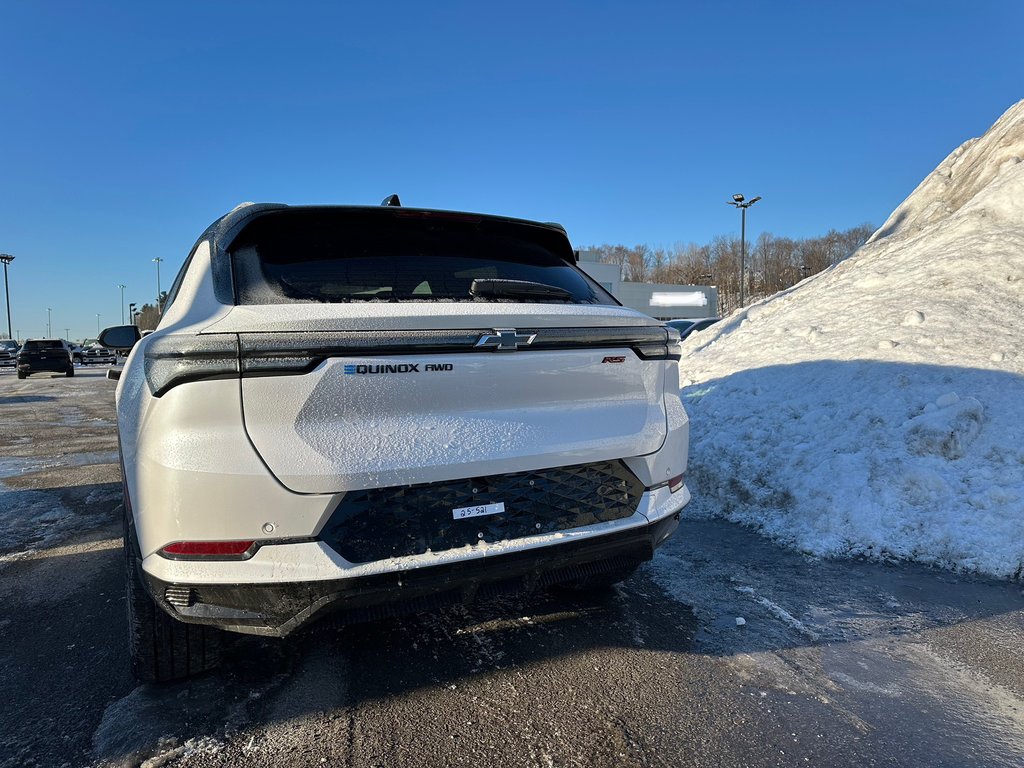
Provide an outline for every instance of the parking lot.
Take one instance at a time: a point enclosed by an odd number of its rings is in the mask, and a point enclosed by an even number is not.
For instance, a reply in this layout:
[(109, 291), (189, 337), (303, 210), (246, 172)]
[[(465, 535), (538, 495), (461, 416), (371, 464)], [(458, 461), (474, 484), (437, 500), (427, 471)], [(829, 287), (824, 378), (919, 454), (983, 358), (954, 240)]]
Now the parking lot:
[(168, 686), (138, 686), (127, 669), (120, 540), (121, 511), (112, 384), (101, 369), (80, 368), (75, 377), (39, 375), (21, 382), (7, 369), (0, 376), (0, 766), (161, 765), (215, 766), (328, 765), (374, 766), (487, 765), (529, 766), (836, 765), (1018, 766), (1024, 763), (1024, 669), (1019, 652), (1024, 606), (1020, 585), (909, 566), (814, 560), (774, 546), (749, 531), (717, 521), (685, 521), (674, 540), (620, 589), (581, 597), (554, 593), (497, 601), (425, 616), (340, 628), (325, 622), (284, 641), (240, 638), (217, 673)]

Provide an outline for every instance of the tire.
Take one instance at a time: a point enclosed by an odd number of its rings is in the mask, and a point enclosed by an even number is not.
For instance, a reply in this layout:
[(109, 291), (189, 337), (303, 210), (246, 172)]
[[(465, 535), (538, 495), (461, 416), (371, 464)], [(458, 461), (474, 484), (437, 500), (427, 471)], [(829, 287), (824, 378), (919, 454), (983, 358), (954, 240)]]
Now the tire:
[(72, 367), (67, 369), (66, 374), (67, 377), (73, 377), (75, 374), (75, 369)]
[(130, 512), (126, 512), (124, 546), (127, 593), (127, 614), (129, 651), (133, 675), (140, 681), (162, 683), (181, 679), (214, 669), (219, 664), (224, 632), (208, 626), (188, 624), (175, 620), (154, 602), (142, 581), (141, 557)]
[(17, 371), (17, 375), (18, 379), (23, 379), (27, 378), (28, 374), (24, 372), (20, 371)]

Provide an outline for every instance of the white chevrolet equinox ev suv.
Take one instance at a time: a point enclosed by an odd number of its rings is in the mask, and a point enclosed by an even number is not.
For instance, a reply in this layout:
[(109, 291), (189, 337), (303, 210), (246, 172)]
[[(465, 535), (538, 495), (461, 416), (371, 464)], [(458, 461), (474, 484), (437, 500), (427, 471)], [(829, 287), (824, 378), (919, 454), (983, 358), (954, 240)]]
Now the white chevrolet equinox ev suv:
[(494, 594), (564, 584), (581, 588), (622, 581), (673, 533), (690, 494), (684, 483), (689, 424), (678, 394), (678, 334), (650, 317), (622, 306), (580, 269), (561, 226), (496, 216), (400, 207), (394, 197), (381, 207), (293, 207), (275, 204), (243, 204), (214, 223), (199, 239), (173, 283), (159, 328), (141, 339), (134, 325), (108, 329), (100, 337), (105, 347), (133, 348), (117, 384), (116, 401), (125, 495), (125, 535), (130, 643), (134, 672), (144, 680), (170, 680), (212, 667), (225, 631), (282, 637), (329, 612), (348, 622), (398, 615)]

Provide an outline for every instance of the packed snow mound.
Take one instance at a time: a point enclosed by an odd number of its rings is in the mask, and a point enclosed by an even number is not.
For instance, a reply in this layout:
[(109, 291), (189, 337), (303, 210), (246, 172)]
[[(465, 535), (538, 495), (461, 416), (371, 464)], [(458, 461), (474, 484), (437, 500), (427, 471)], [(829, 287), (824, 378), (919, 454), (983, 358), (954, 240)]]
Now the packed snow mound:
[(983, 137), (963, 145), (915, 190), (867, 245), (845, 261), (787, 291), (736, 312), (711, 329), (686, 339), (681, 367), (682, 396), (691, 417), (690, 485), (694, 495), (690, 515), (719, 515), (757, 527), (769, 536), (816, 555), (909, 559), (1000, 576), (1020, 576), (1024, 558), (1024, 252), (1024, 104), (1012, 107)]
[(1004, 171), (1021, 163), (1024, 158), (1024, 99), (1005, 112), (983, 137), (967, 141), (951, 153), (914, 191), (890, 216), (868, 242), (886, 237), (911, 235), (942, 221), (963, 208), (989, 187)]

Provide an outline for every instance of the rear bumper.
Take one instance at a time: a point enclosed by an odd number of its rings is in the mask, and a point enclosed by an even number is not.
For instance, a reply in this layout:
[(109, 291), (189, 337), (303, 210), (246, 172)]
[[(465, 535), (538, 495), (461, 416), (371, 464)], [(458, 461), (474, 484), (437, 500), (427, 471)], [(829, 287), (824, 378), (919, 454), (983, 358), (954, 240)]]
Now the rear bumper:
[(72, 361), (32, 361), (27, 363), (17, 363), (17, 371), (26, 373), (51, 372), (62, 373), (74, 368)]
[(428, 610), (449, 604), (470, 602), (478, 597), (513, 592), (522, 592), (636, 565), (650, 559), (655, 551), (678, 527), (678, 513), (649, 524), (597, 536), (490, 557), (460, 560), (425, 567), (328, 580), (279, 583), (225, 584), (195, 584), (167, 582), (145, 571), (142, 575), (155, 601), (172, 616), (187, 623), (205, 624), (248, 634), (282, 637), (330, 612), (345, 622), (358, 622)]

